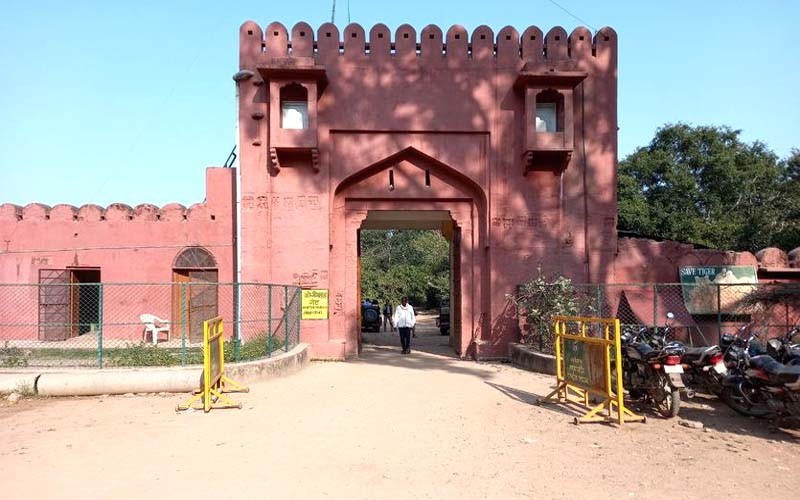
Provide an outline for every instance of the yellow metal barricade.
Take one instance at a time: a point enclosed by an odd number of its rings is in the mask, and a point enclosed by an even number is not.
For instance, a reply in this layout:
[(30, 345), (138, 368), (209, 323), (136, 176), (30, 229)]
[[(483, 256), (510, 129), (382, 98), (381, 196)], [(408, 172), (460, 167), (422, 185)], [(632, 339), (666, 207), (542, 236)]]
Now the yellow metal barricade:
[(176, 407), (177, 411), (192, 409), (203, 409), (206, 413), (212, 409), (225, 408), (242, 408), (241, 403), (235, 403), (223, 393), (236, 392), (249, 392), (248, 388), (240, 385), (228, 378), (225, 374), (224, 347), (224, 329), (222, 317), (219, 316), (203, 322), (203, 356), (204, 360), (201, 387), (195, 391), (195, 395), (185, 403)]
[[(622, 360), (619, 319), (567, 316), (555, 316), (554, 321), (557, 388), (539, 402), (544, 403), (571, 403), (580, 405), (588, 410), (584, 415), (575, 418), (575, 423), (594, 422), (618, 422), (621, 426), (624, 422), (645, 421), (645, 417), (637, 415), (625, 407), (622, 382)], [(592, 396), (602, 401), (592, 403)], [(602, 410), (608, 410), (604, 416)]]

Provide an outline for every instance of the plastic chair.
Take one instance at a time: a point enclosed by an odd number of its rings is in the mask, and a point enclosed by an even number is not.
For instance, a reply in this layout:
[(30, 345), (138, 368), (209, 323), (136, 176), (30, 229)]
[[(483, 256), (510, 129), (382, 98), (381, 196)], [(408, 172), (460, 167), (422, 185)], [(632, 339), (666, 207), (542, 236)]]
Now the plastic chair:
[[(141, 322), (144, 323), (144, 340), (147, 340), (148, 333), (151, 333), (152, 344), (157, 345), (160, 332), (166, 332), (166, 340), (169, 341), (170, 333), (169, 322), (152, 314), (142, 314), (140, 317)], [(164, 325), (159, 327), (158, 324)]]

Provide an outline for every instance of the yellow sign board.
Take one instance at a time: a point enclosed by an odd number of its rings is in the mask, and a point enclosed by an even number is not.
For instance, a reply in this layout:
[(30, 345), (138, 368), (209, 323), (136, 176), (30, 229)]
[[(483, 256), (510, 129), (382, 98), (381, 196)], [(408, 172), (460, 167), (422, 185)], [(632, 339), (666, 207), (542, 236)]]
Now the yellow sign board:
[(318, 289), (314, 290), (302, 290), (301, 307), (301, 319), (305, 320), (324, 319), (328, 319), (328, 299), (329, 293), (327, 289)]

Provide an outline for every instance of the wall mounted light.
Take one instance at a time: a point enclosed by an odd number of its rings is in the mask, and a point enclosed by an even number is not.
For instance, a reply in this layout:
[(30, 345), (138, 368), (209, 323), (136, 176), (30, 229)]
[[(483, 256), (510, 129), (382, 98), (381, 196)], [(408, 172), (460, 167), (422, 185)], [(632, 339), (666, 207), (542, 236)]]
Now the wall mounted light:
[(389, 172), (389, 191), (393, 191), (395, 189), (394, 182), (394, 174), (392, 169), (390, 169)]

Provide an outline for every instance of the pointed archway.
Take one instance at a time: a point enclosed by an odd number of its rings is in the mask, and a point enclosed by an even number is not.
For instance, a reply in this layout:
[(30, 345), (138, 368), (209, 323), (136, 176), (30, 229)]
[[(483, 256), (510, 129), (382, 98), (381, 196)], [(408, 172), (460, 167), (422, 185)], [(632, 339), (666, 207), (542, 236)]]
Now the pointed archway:
[(453, 266), (458, 269), (457, 299), (451, 307), (459, 309), (453, 313), (460, 319), (459, 331), (450, 338), (457, 355), (465, 358), (473, 355), (475, 344), (485, 329), (484, 323), (489, 306), (488, 273), (480, 272), (487, 268), (486, 256), (487, 224), (486, 195), (480, 186), (453, 166), (444, 163), (412, 147), (408, 147), (379, 161), (366, 166), (340, 182), (335, 190), (331, 217), (330, 286), (332, 297), (332, 308), (330, 318), (330, 341), (343, 343), (345, 355), (349, 357), (358, 355), (359, 330), (358, 325), (359, 286), (358, 233), (369, 213), (379, 211), (406, 212), (410, 221), (418, 214), (433, 211), (444, 211), (449, 214), (458, 237), (452, 239), (458, 244)]

